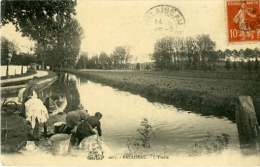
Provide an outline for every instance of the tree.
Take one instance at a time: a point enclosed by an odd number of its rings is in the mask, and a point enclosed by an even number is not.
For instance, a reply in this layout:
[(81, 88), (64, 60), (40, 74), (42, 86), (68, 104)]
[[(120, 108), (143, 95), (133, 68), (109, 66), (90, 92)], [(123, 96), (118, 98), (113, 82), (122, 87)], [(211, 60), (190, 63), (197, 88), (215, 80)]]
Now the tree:
[[(209, 52), (214, 50), (216, 45), (216, 43), (211, 40), (209, 35), (201, 34), (203, 35), (198, 35), (195, 40), (196, 40), (196, 49), (198, 50), (199, 54), (199, 62), (205, 62), (207, 61), (204, 59), (208, 59)], [(200, 65), (204, 65), (201, 63), (200, 63)]]
[(1, 21), (2, 25), (9, 23), (11, 23), (15, 25), (17, 31), (21, 32), (23, 36), (29, 37), (33, 40), (37, 41), (38, 45), (41, 45), (44, 52), (41, 55), (42, 68), (43, 67), (46, 59), (47, 54), (44, 53), (48, 45), (54, 41), (57, 41), (57, 35), (63, 32), (64, 24), (73, 18), (71, 17), (76, 14), (75, 9), (76, 4), (76, 0), (65, 0), (67, 1), (59, 0), (51, 0), (45, 1), (47, 0), (27, 1), (17, 1), (1, 0)]
[(259, 62), (257, 57), (254, 63), (254, 68), (257, 74), (259, 71)]
[(232, 66), (233, 70), (236, 71), (237, 71), (238, 66), (236, 61), (233, 61)]
[[(46, 50), (42, 44), (40, 43), (36, 43), (35, 48), (36, 62), (37, 63), (42, 63), (42, 65), (46, 65), (44, 63), (46, 58), (47, 58)], [(58, 63), (54, 61), (53, 61), (53, 63)], [(45, 67), (40, 67), (43, 68)], [(48, 65), (50, 65), (49, 63)]]
[(228, 58), (228, 60), (226, 60), (225, 67), (228, 71), (230, 71), (232, 66), (231, 62)]
[(243, 60), (239, 62), (239, 66), (241, 70), (245, 70), (246, 68), (245, 62)]
[(210, 55), (208, 61), (208, 62), (210, 66), (210, 70), (215, 70), (216, 68), (216, 63), (218, 60), (219, 59), (218, 54), (216, 51), (210, 51), (209, 54)]
[(109, 59), (108, 55), (104, 52), (101, 52), (100, 57), (99, 55), (99, 60), (101, 64), (101, 68), (103, 69), (106, 68), (107, 70), (108, 66), (108, 63)]
[(126, 51), (125, 59), (124, 64), (125, 64), (125, 68), (129, 69), (129, 63), (132, 59), (133, 57), (134, 56), (130, 54), (130, 52), (132, 48), (131, 46), (128, 45), (124, 46), (124, 47)]
[(225, 57), (224, 53), (220, 50), (216, 51), (219, 61), (220, 60), (221, 61), (225, 59)]
[(76, 19), (69, 19), (71, 20), (67, 20), (62, 28), (63, 31), (59, 33), (58, 32), (57, 43), (55, 49), (56, 49), (56, 53), (58, 53), (58, 61), (60, 61), (60, 66), (63, 66), (72, 67), (76, 64), (77, 58), (79, 54), (80, 49), (81, 41), (83, 38), (83, 30), (79, 23)]
[(166, 69), (170, 69), (172, 62), (172, 60), (175, 58), (172, 58), (172, 54), (171, 50), (173, 50), (172, 45), (173, 47), (173, 39), (168, 37), (166, 37), (159, 40), (157, 40), (154, 46), (154, 53), (152, 57), (153, 57), (153, 60), (155, 60), (155, 66), (156, 68), (161, 70)]
[(249, 60), (254, 57), (254, 51), (251, 49), (247, 48), (246, 50), (245, 48), (244, 55), (244, 59), (245, 57), (248, 61)]
[(113, 56), (116, 63), (119, 63), (120, 66), (119, 67), (120, 69), (124, 69), (125, 67), (125, 60), (127, 55), (127, 51), (125, 47), (121, 46), (117, 46), (113, 52)]
[(9, 40), (2, 36), (1, 39), (1, 65), (7, 65), (8, 63), (9, 54), (10, 50), (9, 48), (10, 42)]
[(30, 55), (26, 53), (19, 53), (21, 54), (17, 54), (12, 57), (12, 64), (17, 65), (26, 65), (26, 66), (30, 64), (31, 63), (35, 62), (35, 57), (32, 55)]
[(232, 51), (228, 49), (227, 48), (224, 52), (225, 58), (231, 59), (230, 58), (232, 54)]
[(110, 54), (109, 58), (108, 59), (108, 69), (112, 69), (113, 67), (112, 68), (113, 64), (113, 54)]
[(219, 58), (218, 53), (214, 51), (216, 44), (210, 39), (209, 35), (202, 34), (195, 37), (196, 38), (190, 37), (183, 38), (181, 37), (165, 37), (160, 39), (155, 42), (154, 48), (154, 52), (151, 59), (155, 61), (155, 67), (161, 70), (165, 69), (170, 70), (183, 70), (185, 66), (188, 70), (193, 70), (195, 71), (199, 69), (207, 70), (215, 68), (216, 63)]
[(253, 64), (252, 61), (248, 60), (247, 65), (247, 69), (249, 73), (251, 73), (253, 68)]
[(80, 55), (80, 56), (75, 66), (76, 69), (86, 69), (87, 68), (88, 60), (88, 53), (84, 52), (83, 51)]
[(140, 63), (137, 63), (136, 65), (136, 69), (139, 70), (140, 70)]
[(3, 26), (6, 24), (11, 23), (15, 25), (17, 31), (22, 32), (23, 36), (31, 37), (32, 39), (37, 41), (44, 37), (43, 35), (48, 36), (48, 39), (52, 34), (50, 35), (46, 32), (51, 31), (61, 31), (61, 27), (65, 20), (71, 19), (72, 15), (76, 15), (75, 5), (76, 7), (76, 0), (65, 0), (67, 1), (59, 0), (51, 0), (45, 1), (47, 0), (27, 1), (17, 1), (1, 0), (1, 22)]
[(119, 66), (120, 62), (119, 64), (120, 60), (119, 55), (114, 53), (115, 52), (113, 52), (110, 57), (113, 65), (114, 70), (115, 69), (119, 69)]
[(97, 69), (100, 68), (100, 64), (99, 59), (97, 54), (93, 55), (87, 62), (87, 68), (93, 69)]
[(253, 51), (254, 52), (254, 56), (255, 58), (259, 58), (260, 57), (260, 53), (259, 48), (256, 47)]
[(16, 56), (17, 54), (18, 49), (17, 45), (15, 41), (10, 41), (4, 37), (2, 35), (1, 40), (1, 65), (6, 65), (7, 67), (6, 72), (6, 76), (9, 77), (9, 65), (12, 61), (12, 58)]
[(44, 62), (49, 62), (53, 70), (58, 67), (58, 68), (65, 67), (73, 67), (75, 66), (80, 49), (81, 41), (83, 37), (83, 30), (78, 21), (74, 19), (70, 19), (65, 22), (62, 28), (62, 31), (57, 33), (56, 36), (55, 40), (49, 41), (47, 45), (41, 44), (43, 43), (37, 43), (36, 48), (36, 52), (38, 59), (44, 66)]
[(239, 55), (239, 53), (236, 49), (231, 52), (231, 53), (234, 58), (234, 61), (236, 61), (236, 60)]
[(243, 58), (244, 52), (243, 48), (242, 50), (241, 48), (238, 53), (240, 57), (240, 61), (242, 61), (244, 57)]

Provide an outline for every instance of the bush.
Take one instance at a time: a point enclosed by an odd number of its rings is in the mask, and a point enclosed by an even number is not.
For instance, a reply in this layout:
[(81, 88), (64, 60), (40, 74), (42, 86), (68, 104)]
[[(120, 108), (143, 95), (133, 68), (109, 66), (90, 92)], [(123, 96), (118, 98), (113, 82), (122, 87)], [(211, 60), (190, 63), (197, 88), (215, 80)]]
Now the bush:
[(148, 123), (148, 119), (146, 118), (142, 118), (142, 121), (139, 128), (136, 130), (138, 131), (140, 135), (138, 138), (134, 139), (134, 142), (131, 142), (129, 138), (126, 143), (128, 148), (128, 150), (125, 156), (138, 155), (142, 155), (147, 154), (147, 153), (150, 149), (151, 148), (150, 141), (154, 139), (155, 138), (155, 134), (154, 134), (152, 126), (149, 124)]
[[(230, 137), (228, 134), (222, 133), (222, 134), (217, 136), (213, 136), (213, 135), (209, 133), (211, 132), (207, 132), (205, 144), (203, 145), (204, 144), (199, 145), (199, 144), (195, 142), (195, 144), (190, 147), (192, 148), (189, 148), (190, 152), (189, 151), (189, 156), (196, 156), (204, 154), (219, 153), (220, 153), (226, 149), (228, 148), (228, 144), (229, 144)], [(211, 139), (215, 138), (215, 141)]]
[(152, 68), (148, 65), (146, 65), (145, 69), (148, 70)]
[(28, 68), (26, 73), (33, 73), (37, 70), (31, 68)]

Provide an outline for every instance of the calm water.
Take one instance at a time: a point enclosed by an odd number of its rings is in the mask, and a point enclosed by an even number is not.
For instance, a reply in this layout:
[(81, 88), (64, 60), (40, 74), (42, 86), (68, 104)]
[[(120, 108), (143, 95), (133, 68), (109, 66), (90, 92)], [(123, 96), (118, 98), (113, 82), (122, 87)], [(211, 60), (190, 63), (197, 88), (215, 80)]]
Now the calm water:
[[(235, 124), (225, 118), (219, 118), (212, 116), (204, 116), (175, 108), (174, 106), (160, 103), (151, 103), (144, 98), (127, 92), (119, 91), (113, 88), (92, 82), (82, 78), (79, 78), (73, 75), (65, 76), (62, 75), (57, 82), (38, 95), (43, 100), (52, 94), (62, 93), (67, 97), (68, 103), (66, 110), (69, 111), (75, 109), (78, 104), (82, 104), (88, 111), (91, 116), (98, 111), (103, 114), (101, 121), (104, 141), (110, 148), (113, 152), (120, 153), (127, 148), (126, 143), (128, 137), (132, 141), (140, 136), (137, 131), (143, 118), (148, 118), (149, 123), (153, 128), (156, 137), (154, 139), (151, 143), (152, 149), (155, 152), (163, 152), (163, 148), (167, 147), (169, 153), (171, 154), (178, 155), (189, 154), (191, 147), (195, 142), (201, 146), (205, 143), (207, 132), (209, 132), (213, 135), (221, 135), (222, 133), (226, 133), (231, 137), (229, 145), (229, 149), (239, 151), (239, 145), (237, 128)], [(69, 82), (65, 81), (69, 78)], [(214, 142), (215, 138), (211, 140)]]
[[(103, 118), (101, 119), (103, 134), (103, 139), (113, 152), (120, 152), (126, 150), (126, 142), (128, 137), (132, 141), (140, 136), (137, 131), (143, 118), (148, 118), (149, 123), (153, 128), (156, 137), (154, 139), (151, 143), (153, 151), (162, 152), (163, 148), (166, 146), (169, 152), (173, 154), (187, 154), (190, 152), (190, 148), (195, 142), (202, 146), (206, 139), (207, 131), (214, 135), (220, 135), (223, 133), (229, 134), (231, 138), (229, 148), (233, 150), (239, 150), (239, 143), (237, 133), (237, 126), (226, 118), (219, 118), (212, 116), (203, 116), (186, 111), (178, 109), (173, 106), (160, 103), (151, 103), (144, 98), (127, 92), (119, 91), (108, 86), (104, 86), (70, 74), (68, 78), (69, 79), (68, 86), (63, 87), (54, 85), (47, 89), (42, 93), (47, 95), (49, 94), (61, 92), (69, 99), (67, 110), (74, 110), (69, 106), (75, 106), (81, 103), (88, 110), (91, 116), (98, 111), (103, 114)], [(67, 78), (66, 76), (58, 82), (64, 82)]]

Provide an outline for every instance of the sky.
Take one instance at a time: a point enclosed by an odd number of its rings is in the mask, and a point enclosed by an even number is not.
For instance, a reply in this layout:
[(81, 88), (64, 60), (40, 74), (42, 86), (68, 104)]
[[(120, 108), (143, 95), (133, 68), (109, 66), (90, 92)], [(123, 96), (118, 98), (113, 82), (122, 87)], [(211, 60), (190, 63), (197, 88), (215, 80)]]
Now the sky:
[[(216, 43), (216, 49), (226, 50), (227, 48), (232, 50), (235, 49), (239, 50), (242, 49), (259, 47), (259, 43), (237, 43), (229, 44), (227, 41), (227, 23), (225, 3), (221, 0), (211, 0), (205, 1), (201, 0), (191, 1), (186, 0), (182, 1), (177, 0), (167, 1), (140, 1), (134, 0), (130, 1), (112, 0), (100, 1), (78, 0), (76, 9), (77, 13), (76, 17), (84, 30), (84, 38), (81, 45), (81, 51), (88, 52), (90, 56), (95, 54), (99, 54), (103, 51), (108, 54), (112, 53), (116, 46), (124, 46), (126, 45), (131, 47), (130, 53), (140, 61), (144, 61), (148, 58), (148, 54), (153, 52), (153, 47), (156, 40), (164, 36), (179, 36), (174, 32), (167, 31), (159, 32), (155, 30), (152, 24), (146, 22), (145, 17), (147, 12), (154, 7), (158, 5), (169, 5), (178, 9), (179, 13), (181, 13), (185, 21), (185, 26), (179, 27), (182, 32), (182, 36), (195, 36), (201, 34), (209, 34), (211, 39)], [(13, 39), (23, 46), (24, 50), (28, 49), (28, 39), (21, 38), (11, 25), (7, 25), (2, 28), (2, 35), (12, 40)], [(163, 21), (167, 20), (167, 16), (161, 16)]]

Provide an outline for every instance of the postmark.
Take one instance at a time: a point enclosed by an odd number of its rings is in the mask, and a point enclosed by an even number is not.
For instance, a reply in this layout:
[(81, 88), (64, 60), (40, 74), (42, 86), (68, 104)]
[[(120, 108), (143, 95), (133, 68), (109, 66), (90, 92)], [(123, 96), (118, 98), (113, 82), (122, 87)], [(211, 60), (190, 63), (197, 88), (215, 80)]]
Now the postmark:
[(176, 35), (182, 35), (186, 27), (185, 20), (184, 16), (178, 8), (168, 5), (158, 5), (149, 9), (144, 16), (146, 24), (153, 30), (157, 32), (168, 33), (173, 33)]
[(260, 40), (260, 11), (259, 13), (260, 5), (259, 0), (249, 0), (245, 1), (237, 0), (227, 0), (226, 2), (227, 16), (227, 27), (228, 41), (229, 43), (242, 42), (259, 42)]

